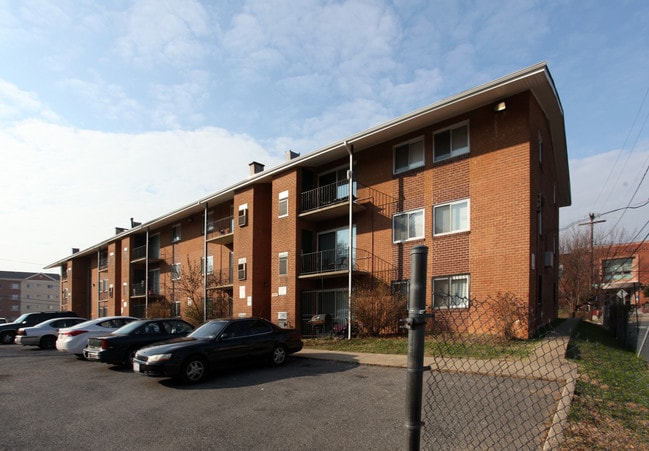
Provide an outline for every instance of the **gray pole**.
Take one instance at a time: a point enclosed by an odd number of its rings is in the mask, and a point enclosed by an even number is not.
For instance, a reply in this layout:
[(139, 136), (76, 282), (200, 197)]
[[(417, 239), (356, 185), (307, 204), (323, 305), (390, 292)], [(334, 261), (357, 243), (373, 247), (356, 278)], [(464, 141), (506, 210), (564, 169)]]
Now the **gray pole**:
[(420, 444), (422, 397), (422, 387), (423, 373), (427, 368), (423, 367), (425, 329), (426, 284), (428, 246), (415, 246), (411, 251), (411, 278), (408, 308), (408, 318), (405, 323), (408, 330), (407, 378), (406, 393), (406, 426), (408, 434), (408, 450), (420, 450)]

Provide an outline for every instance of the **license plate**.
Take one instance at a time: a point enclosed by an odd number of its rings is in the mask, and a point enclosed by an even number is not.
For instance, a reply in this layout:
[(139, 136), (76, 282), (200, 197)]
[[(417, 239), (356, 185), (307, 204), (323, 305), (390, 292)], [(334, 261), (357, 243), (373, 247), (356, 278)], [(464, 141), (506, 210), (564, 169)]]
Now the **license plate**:
[(140, 372), (140, 364), (137, 362), (133, 362), (133, 371), (136, 372)]
[(86, 358), (90, 360), (97, 360), (98, 358), (98, 353), (94, 352), (87, 352), (87, 356)]

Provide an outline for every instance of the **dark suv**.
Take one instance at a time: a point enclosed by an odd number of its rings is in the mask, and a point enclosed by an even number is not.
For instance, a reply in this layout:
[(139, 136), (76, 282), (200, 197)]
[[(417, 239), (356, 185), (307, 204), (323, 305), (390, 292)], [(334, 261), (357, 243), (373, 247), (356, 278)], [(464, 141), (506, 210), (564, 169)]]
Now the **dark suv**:
[(0, 344), (12, 344), (19, 328), (24, 327), (30, 327), (50, 319), (62, 317), (76, 317), (77, 313), (66, 311), (59, 311), (55, 312), (41, 312), (27, 313), (22, 315), (14, 321), (9, 323), (0, 324)]

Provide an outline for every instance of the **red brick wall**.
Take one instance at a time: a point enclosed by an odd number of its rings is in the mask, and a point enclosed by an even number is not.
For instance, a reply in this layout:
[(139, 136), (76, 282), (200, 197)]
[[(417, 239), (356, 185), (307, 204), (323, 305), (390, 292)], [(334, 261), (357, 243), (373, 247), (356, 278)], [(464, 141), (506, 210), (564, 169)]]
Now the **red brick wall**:
[[(300, 255), (300, 239), (297, 232), (300, 196), (298, 170), (294, 169), (277, 177), (273, 181), (270, 219), (273, 240), (272, 238), (269, 267), (270, 271), (271, 313), (269, 319), (277, 324), (279, 312), (287, 312), (288, 326), (295, 327), (299, 322), (297, 307), (299, 301), (297, 294), (297, 277), (299, 273)], [(279, 218), (279, 194), (288, 190), (288, 216)], [(279, 253), (288, 252), (288, 274), (279, 276)], [(286, 294), (280, 294), (280, 287), (285, 290)]]

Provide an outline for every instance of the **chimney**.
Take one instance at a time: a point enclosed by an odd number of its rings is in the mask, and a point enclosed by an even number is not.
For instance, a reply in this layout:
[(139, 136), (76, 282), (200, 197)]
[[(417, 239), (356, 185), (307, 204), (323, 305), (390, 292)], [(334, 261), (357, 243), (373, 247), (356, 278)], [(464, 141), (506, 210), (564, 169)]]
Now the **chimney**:
[(79, 252), (79, 248), (72, 248), (72, 254), (75, 254)]
[(261, 172), (264, 170), (264, 165), (260, 163), (254, 161), (249, 164), (250, 172), (250, 176), (252, 176)]
[(285, 157), (286, 161), (289, 161), (295, 158), (300, 156), (300, 154), (292, 151), (293, 150), (289, 150), (285, 152)]
[(126, 229), (122, 227), (115, 227), (115, 234), (118, 235), (121, 233), (123, 233)]
[(130, 220), (131, 224), (131, 228), (135, 228), (133, 227), (140, 226), (141, 224), (141, 222), (136, 222), (135, 223), (134, 218), (131, 217)]

